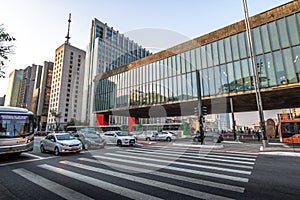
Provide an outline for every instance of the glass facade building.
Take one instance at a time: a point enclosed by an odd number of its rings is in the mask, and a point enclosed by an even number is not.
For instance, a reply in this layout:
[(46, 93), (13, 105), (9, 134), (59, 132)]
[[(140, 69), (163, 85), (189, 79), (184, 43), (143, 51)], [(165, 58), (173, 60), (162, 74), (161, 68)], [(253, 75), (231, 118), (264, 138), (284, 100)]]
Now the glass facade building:
[[(249, 53), (248, 43), (244, 20), (224, 28), (198, 38), (194, 40), (156, 54), (149, 56), (149, 59), (141, 59), (141, 62), (133, 62), (130, 67), (125, 66), (120, 70), (116, 70), (111, 73), (107, 73), (100, 77), (96, 78), (95, 85), (95, 100), (94, 111), (98, 113), (104, 113), (110, 110), (124, 108), (131, 108), (176, 102), (189, 101), (197, 101), (197, 89), (196, 70), (200, 71), (201, 96), (204, 98), (212, 98), (221, 96), (254, 91), (254, 74)], [(250, 22), (254, 46), (256, 65), (258, 71), (261, 88), (269, 88), (283, 85), (296, 84), (300, 82), (300, 42), (299, 38), (300, 26), (300, 21), (299, 2), (294, 1), (249, 18)]]
[(86, 59), (86, 69), (85, 81), (86, 79), (85, 88), (87, 89), (86, 94), (87, 99), (85, 99), (87, 107), (86, 112), (86, 121), (94, 121), (93, 116), (93, 103), (95, 94), (94, 93), (94, 80), (95, 76), (100, 76), (104, 73), (117, 69), (122, 66), (126, 65), (133, 61), (138, 60), (144, 57), (151, 55), (151, 53), (147, 50), (129, 38), (110, 27), (105, 23), (103, 23), (97, 19), (93, 19), (92, 23), (90, 35), (90, 41), (88, 47)]

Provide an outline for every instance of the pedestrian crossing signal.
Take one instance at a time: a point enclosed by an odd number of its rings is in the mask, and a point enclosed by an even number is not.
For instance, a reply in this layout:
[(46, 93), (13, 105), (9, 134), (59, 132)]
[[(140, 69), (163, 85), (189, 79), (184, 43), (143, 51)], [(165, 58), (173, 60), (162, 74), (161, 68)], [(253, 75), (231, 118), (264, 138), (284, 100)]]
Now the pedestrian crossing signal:
[(202, 113), (203, 117), (205, 115), (207, 115), (207, 107), (206, 106), (202, 106), (202, 111), (201, 109)]

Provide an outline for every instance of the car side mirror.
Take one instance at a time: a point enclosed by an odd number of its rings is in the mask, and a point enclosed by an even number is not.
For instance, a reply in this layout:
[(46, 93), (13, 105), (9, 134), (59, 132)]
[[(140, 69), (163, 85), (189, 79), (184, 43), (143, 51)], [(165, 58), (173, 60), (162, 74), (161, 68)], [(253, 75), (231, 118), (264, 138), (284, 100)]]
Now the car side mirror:
[(53, 142), (55, 142), (55, 140), (53, 139), (49, 139)]

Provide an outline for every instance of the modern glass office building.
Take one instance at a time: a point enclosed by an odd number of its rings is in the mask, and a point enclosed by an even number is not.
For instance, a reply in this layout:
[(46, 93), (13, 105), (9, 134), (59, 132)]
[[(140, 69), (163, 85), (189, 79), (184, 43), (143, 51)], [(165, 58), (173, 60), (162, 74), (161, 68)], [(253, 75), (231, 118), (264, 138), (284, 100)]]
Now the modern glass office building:
[(85, 100), (87, 106), (86, 121), (93, 121), (93, 103), (95, 94), (94, 93), (94, 79), (96, 75), (100, 76), (104, 73), (109, 72), (120, 67), (128, 64), (133, 61), (138, 60), (144, 57), (151, 55), (151, 53), (147, 50), (135, 42), (111, 27), (95, 18), (92, 22), (91, 30), (90, 35), (90, 41), (88, 47), (86, 59), (86, 79), (85, 88), (87, 89), (86, 94), (87, 99)]
[[(163, 51), (130, 63), (118, 69), (103, 74), (95, 78), (95, 91), (94, 112), (107, 115), (116, 110), (129, 109), (130, 116), (145, 117), (133, 112), (134, 108), (149, 107), (156, 105), (167, 105), (180, 102), (197, 101), (197, 89), (196, 70), (200, 70), (201, 95), (203, 99), (247, 93), (254, 93), (254, 74), (250, 56), (244, 20)], [(250, 23), (254, 45), (256, 65), (262, 90), (285, 85), (294, 85), (299, 86), (300, 76), (300, 42), (299, 38), (300, 26), (300, 1), (293, 1), (283, 5), (254, 16), (250, 18)]]

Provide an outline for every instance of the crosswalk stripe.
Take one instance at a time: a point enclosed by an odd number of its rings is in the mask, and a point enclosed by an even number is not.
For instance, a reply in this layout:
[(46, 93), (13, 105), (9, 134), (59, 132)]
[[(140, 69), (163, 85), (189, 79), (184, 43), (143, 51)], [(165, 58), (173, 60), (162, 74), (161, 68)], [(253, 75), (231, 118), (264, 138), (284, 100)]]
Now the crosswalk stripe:
[(101, 163), (111, 167), (119, 168), (136, 172), (144, 173), (146, 172), (150, 174), (166, 178), (171, 178), (179, 181), (183, 181), (206, 186), (232, 191), (236, 192), (243, 193), (245, 189), (243, 187), (235, 186), (227, 184), (220, 183), (193, 178), (179, 175), (171, 174), (163, 172), (146, 170), (141, 168), (134, 167), (125, 165), (117, 164), (110, 162), (99, 161), (97, 160), (86, 158), (78, 158), (79, 160), (93, 163), (100, 164)]
[[(177, 155), (172, 154), (173, 156), (181, 161), (185, 161), (197, 163), (203, 163), (217, 165), (230, 167), (234, 167), (248, 169), (253, 169), (253, 166), (248, 166), (244, 165), (234, 164), (220, 162), (216, 162), (201, 160), (197, 159), (197, 157), (190, 157), (195, 159), (190, 159), (184, 158), (180, 156), (175, 156)], [(157, 158), (157, 157), (165, 159), (175, 159), (171, 157), (170, 157), (168, 153), (166, 156), (160, 155), (147, 154), (147, 157), (153, 157)], [(134, 151), (127, 151), (126, 154), (128, 155), (132, 155), (143, 156), (145, 155), (144, 152), (138, 152), (138, 153)], [(120, 153), (124, 153), (119, 151), (118, 151)]]
[(156, 197), (139, 192), (123, 187), (113, 184), (97, 179), (87, 176), (76, 173), (60, 168), (59, 168), (45, 164), (41, 164), (43, 165), (39, 165), (39, 167), (58, 173), (71, 178), (76, 179), (78, 180), (92, 185), (103, 189), (123, 196), (132, 199), (146, 199), (157, 200), (161, 200), (161, 198)]
[[(205, 160), (218, 161), (225, 162), (234, 163), (245, 164), (252, 165), (256, 164), (254, 162), (244, 161), (235, 160), (225, 159), (217, 158), (213, 158), (206, 156), (201, 156), (197, 155), (195, 156), (182, 154), (180, 157), (193, 158), (194, 158)], [(175, 154), (169, 151), (147, 151), (139, 149), (135, 149), (134, 151), (138, 152), (144, 152), (148, 154), (152, 154), (167, 155), (179, 157), (178, 155), (173, 155)], [(126, 150), (128, 151), (132, 151), (134, 150)], [(168, 154), (169, 153), (171, 154)]]
[(193, 149), (189, 148), (183, 149), (165, 147), (159, 148), (145, 147), (144, 149), (158, 150), (162, 149), (163, 150), (169, 150), (169, 151), (182, 153), (186, 152), (186, 153), (190, 152), (199, 153), (203, 153), (207, 154), (208, 153), (212, 155), (228, 155), (240, 157), (257, 158), (258, 156), (258, 154), (251, 154), (238, 152), (228, 152), (212, 150), (202, 149)]
[[(216, 170), (221, 171), (234, 173), (238, 173), (242, 174), (251, 175), (251, 172), (249, 171), (240, 170), (224, 168), (212, 166), (206, 165), (197, 164), (185, 163), (177, 161), (175, 162), (174, 160), (173, 164), (185, 166), (201, 168), (206, 169)], [(163, 163), (170, 163), (170, 161), (154, 159), (150, 158), (144, 158), (133, 156), (126, 155), (119, 153), (106, 153), (106, 155), (108, 155), (125, 158), (136, 159), (140, 160), (151, 161)]]
[(98, 158), (110, 160), (120, 162), (130, 163), (133, 164), (149, 166), (159, 168), (169, 169), (171, 170), (189, 173), (200, 175), (213, 177), (217, 178), (230, 180), (235, 181), (243, 182), (247, 182), (250, 180), (247, 178), (245, 178), (227, 175), (215, 173), (201, 171), (197, 170), (193, 170), (185, 168), (173, 167), (171, 166), (161, 165), (150, 163), (140, 162), (117, 158), (106, 157), (104, 156), (95, 155), (92, 157)]
[(83, 199), (88, 200), (92, 200), (92, 198), (73, 190), (64, 186), (42, 177), (27, 170), (22, 168), (17, 169), (11, 170), (14, 172), (19, 175), (36, 184), (44, 188), (45, 189), (55, 193), (56, 194), (66, 199), (71, 200), (81, 200)]
[(175, 147), (177, 148), (172, 147), (162, 146), (146, 146), (143, 148), (148, 149), (156, 149), (154, 150), (164, 149), (172, 151), (174, 150), (183, 151), (193, 151), (200, 152), (198, 151), (205, 152), (209, 152), (219, 154), (235, 155), (240, 156), (238, 155), (249, 157), (256, 157), (260, 154), (258, 153), (246, 152), (234, 151), (230, 151), (222, 149), (223, 150), (218, 150), (210, 149), (212, 150), (205, 149), (185, 148)]
[[(200, 153), (202, 152), (196, 153), (188, 153), (184, 152), (185, 155), (190, 155), (202, 157), (200, 156), (204, 155), (205, 157), (218, 158), (225, 158), (233, 160), (237, 160), (250, 161), (254, 161), (257, 159), (251, 158), (246, 158), (236, 157), (226, 156), (216, 155), (212, 155), (205, 153)], [(173, 152), (171, 151), (160, 150), (156, 150), (154, 151), (164, 152), (168, 153), (169, 152)], [(138, 149), (141, 151), (150, 151), (147, 149)]]
[(136, 182), (136, 183), (140, 183), (154, 187), (162, 188), (165, 190), (167, 190), (194, 197), (205, 199), (231, 199), (222, 196), (210, 194), (205, 192), (198, 191), (187, 188), (180, 187), (178, 186), (149, 179), (139, 177), (123, 173), (113, 171), (94, 167), (77, 163), (68, 161), (60, 161), (60, 163), (69, 165), (73, 167), (77, 167), (83, 169), (88, 170), (99, 173), (106, 174), (116, 177)]

